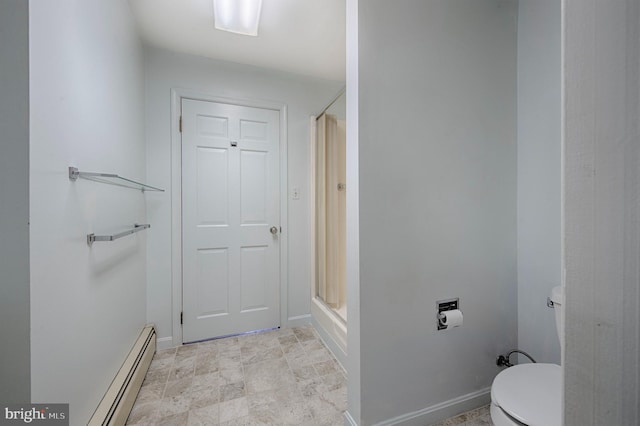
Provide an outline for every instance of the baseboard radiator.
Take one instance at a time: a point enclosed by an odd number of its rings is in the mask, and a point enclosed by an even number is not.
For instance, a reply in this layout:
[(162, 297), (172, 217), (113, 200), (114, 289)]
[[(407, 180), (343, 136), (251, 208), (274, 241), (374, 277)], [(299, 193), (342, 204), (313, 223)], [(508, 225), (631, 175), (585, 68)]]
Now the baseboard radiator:
[(125, 425), (152, 359), (156, 349), (156, 333), (154, 325), (149, 325), (144, 328), (110, 386), (88, 424), (90, 426), (116, 426)]

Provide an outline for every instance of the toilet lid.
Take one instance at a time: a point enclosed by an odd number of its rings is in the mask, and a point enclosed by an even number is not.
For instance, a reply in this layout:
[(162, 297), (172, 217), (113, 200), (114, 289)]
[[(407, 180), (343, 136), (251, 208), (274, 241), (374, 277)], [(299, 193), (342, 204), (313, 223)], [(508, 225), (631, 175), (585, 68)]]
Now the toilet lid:
[(530, 426), (560, 426), (562, 414), (561, 410), (561, 366), (554, 364), (547, 364), (538, 363), (534, 364), (523, 364), (508, 368), (497, 375), (493, 383), (491, 393), (492, 401), (510, 416), (523, 423)]

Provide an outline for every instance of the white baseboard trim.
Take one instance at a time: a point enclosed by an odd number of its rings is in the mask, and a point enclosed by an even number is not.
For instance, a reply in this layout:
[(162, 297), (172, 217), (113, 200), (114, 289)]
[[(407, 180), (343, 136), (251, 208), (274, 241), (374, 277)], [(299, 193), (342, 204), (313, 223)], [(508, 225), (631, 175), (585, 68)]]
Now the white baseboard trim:
[(158, 350), (166, 349), (174, 347), (173, 343), (173, 339), (172, 335), (167, 337), (157, 338), (156, 345)]
[(355, 421), (351, 415), (348, 410), (344, 412), (345, 426), (358, 426), (357, 422)]
[(296, 327), (306, 325), (310, 323), (311, 321), (311, 314), (306, 314), (297, 316), (287, 318), (287, 327)]
[(376, 424), (374, 426), (393, 426), (397, 425), (408, 426), (422, 426), (436, 423), (446, 419), (482, 406), (490, 403), (490, 396), (491, 388), (490, 387), (461, 396), (420, 410), (398, 416)]

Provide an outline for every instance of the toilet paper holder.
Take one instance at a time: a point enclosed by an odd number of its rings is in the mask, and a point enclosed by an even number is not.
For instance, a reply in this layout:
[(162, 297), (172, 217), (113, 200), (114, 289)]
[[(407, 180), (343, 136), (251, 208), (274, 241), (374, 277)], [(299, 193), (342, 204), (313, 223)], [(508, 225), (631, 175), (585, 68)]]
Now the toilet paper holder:
[(437, 330), (443, 330), (448, 328), (448, 326), (442, 323), (445, 317), (444, 312), (451, 310), (455, 310), (459, 309), (459, 298), (454, 298), (450, 299), (442, 300), (436, 302), (437, 312)]

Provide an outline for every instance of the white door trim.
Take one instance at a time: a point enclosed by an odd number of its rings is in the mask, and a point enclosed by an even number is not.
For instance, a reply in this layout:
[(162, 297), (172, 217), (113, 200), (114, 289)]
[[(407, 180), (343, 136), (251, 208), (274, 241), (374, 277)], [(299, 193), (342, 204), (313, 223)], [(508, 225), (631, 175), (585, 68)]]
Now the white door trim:
[(285, 327), (288, 323), (288, 181), (287, 148), (288, 144), (287, 131), (287, 105), (279, 102), (221, 97), (187, 89), (173, 88), (171, 92), (171, 230), (172, 240), (171, 244), (172, 320), (172, 346), (182, 346), (182, 326), (180, 322), (180, 314), (182, 310), (182, 198), (181, 183), (182, 177), (181, 134), (179, 128), (179, 122), (182, 99), (189, 99), (221, 103), (279, 111), (280, 137), (279, 145), (280, 149), (280, 222), (282, 229), (280, 244), (280, 324)]
[(311, 280), (310, 284), (311, 288), (311, 304), (317, 296), (316, 281), (316, 223), (317, 219), (316, 208), (316, 157), (317, 143), (316, 139), (317, 135), (317, 116), (314, 115), (310, 117), (310, 146), (309, 165), (310, 175), (308, 193), (310, 194), (309, 199), (310, 223), (310, 249), (311, 259), (310, 263), (311, 267)]

